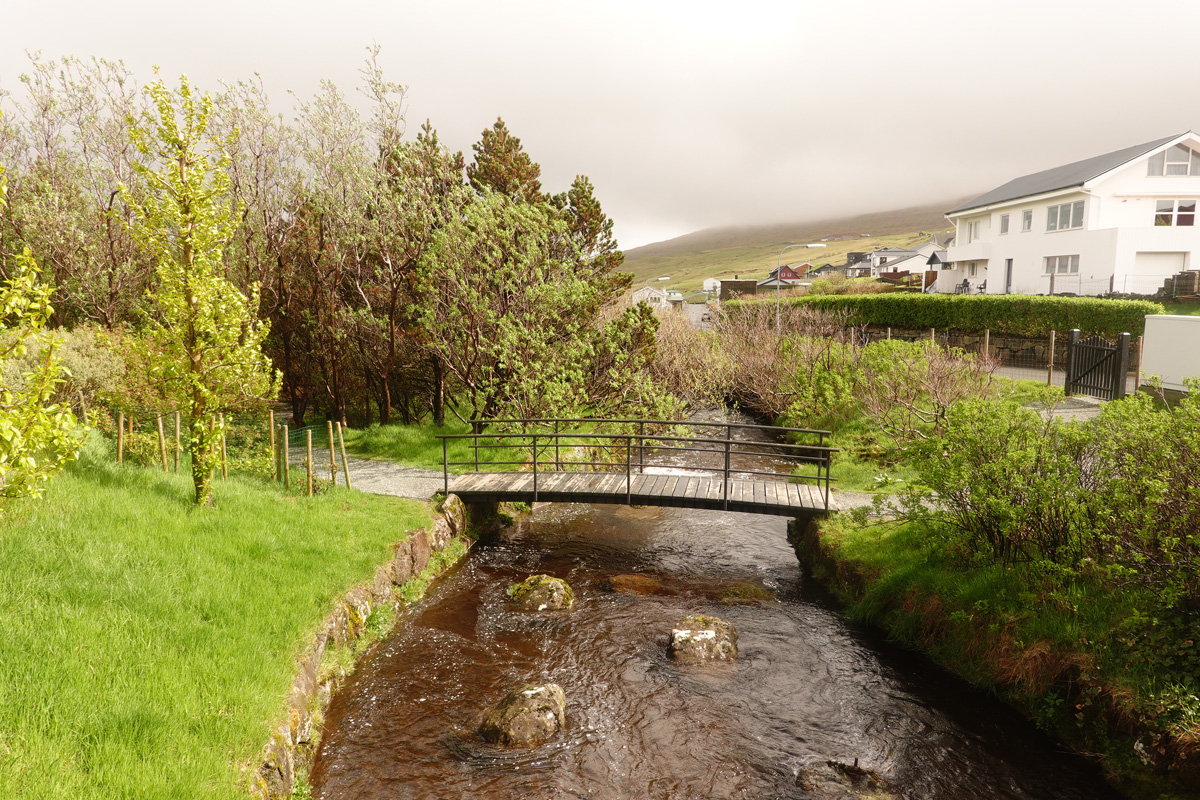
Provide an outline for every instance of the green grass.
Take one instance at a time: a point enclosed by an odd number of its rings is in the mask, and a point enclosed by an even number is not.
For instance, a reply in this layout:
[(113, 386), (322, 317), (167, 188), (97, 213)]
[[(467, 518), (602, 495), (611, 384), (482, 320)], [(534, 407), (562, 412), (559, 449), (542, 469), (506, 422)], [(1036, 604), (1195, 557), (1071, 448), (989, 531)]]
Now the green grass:
[[(436, 437), (440, 434), (465, 434), (470, 432), (469, 426), (457, 420), (448, 420), (444, 426), (439, 427), (429, 422), (410, 425), (396, 424), (382, 425), (374, 424), (365, 429), (345, 430), (344, 435), (347, 452), (361, 458), (389, 461), (409, 466), (441, 470), (443, 454), (443, 442)], [(451, 462), (472, 462), (475, 455), (467, 439), (450, 439), (448, 443), (448, 457)], [(479, 458), (481, 463), (523, 460), (524, 456), (512, 448), (480, 449)], [(512, 465), (502, 469), (514, 469)]]
[(0, 523), (0, 798), (243, 798), (254, 761), (281, 712), (297, 659), (338, 594), (371, 575), (402, 531), (425, 525), (431, 516), (425, 504), (337, 490), (311, 498), (286, 494), (270, 484), (240, 477), (216, 482), (214, 509), (192, 509), (188, 476), (114, 464), (107, 443), (94, 437), (78, 461), (51, 483), (46, 498), (10, 503)]
[(1181, 301), (1179, 302), (1164, 302), (1164, 306), (1168, 315), (1200, 316), (1200, 301)]

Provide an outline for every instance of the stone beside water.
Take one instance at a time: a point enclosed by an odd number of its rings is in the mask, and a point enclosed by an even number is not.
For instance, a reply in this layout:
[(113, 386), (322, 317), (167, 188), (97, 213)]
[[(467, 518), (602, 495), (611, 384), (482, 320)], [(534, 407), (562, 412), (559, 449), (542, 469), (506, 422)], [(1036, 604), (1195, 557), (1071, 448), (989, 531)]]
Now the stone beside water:
[(635, 595), (653, 595), (661, 590), (661, 583), (657, 578), (646, 575), (633, 573), (616, 575), (607, 579), (604, 583), (604, 588), (615, 593)]
[(510, 586), (507, 592), (510, 605), (519, 610), (535, 612), (545, 611), (568, 610), (572, 608), (574, 603), (574, 594), (570, 586), (562, 579), (543, 574), (531, 576), (524, 581)]
[(484, 714), (479, 733), (487, 742), (509, 746), (531, 746), (546, 741), (565, 726), (565, 693), (559, 685), (551, 683), (542, 685), (527, 684), (510, 692)]
[(735, 627), (730, 623), (717, 617), (708, 615), (696, 615), (683, 618), (671, 632), (668, 647), (668, 654), (674, 659), (682, 663), (702, 663), (737, 659), (737, 633)]

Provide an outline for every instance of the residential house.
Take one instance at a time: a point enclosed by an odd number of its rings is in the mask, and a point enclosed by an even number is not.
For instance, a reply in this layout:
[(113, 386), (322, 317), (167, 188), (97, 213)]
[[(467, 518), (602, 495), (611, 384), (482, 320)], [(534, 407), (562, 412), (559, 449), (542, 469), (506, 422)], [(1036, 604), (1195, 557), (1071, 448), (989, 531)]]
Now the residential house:
[(940, 292), (962, 291), (996, 293), (1097, 295), (1109, 293), (1154, 294), (1171, 275), (1200, 268), (1200, 227), (1196, 224), (1200, 185), (1200, 136), (1190, 131), (1014, 179), (946, 213), (956, 229), (955, 242), (947, 248), (936, 286)]
[(772, 271), (766, 280), (758, 282), (757, 287), (761, 289), (771, 289), (777, 287), (784, 289), (795, 287), (804, 279), (809, 270), (814, 268), (811, 262), (797, 265), (783, 265)]
[(649, 285), (645, 285), (632, 292), (631, 300), (634, 305), (644, 302), (653, 308), (664, 307), (668, 306), (668, 292)]

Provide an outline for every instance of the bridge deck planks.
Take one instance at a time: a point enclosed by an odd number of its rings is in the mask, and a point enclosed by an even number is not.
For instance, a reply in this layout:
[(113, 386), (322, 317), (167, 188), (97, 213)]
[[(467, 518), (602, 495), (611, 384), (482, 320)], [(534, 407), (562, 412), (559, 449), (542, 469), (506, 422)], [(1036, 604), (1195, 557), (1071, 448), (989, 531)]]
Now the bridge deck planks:
[[(697, 473), (692, 475), (573, 472), (538, 471), (536, 501), (558, 502), (605, 503), (702, 508), (790, 516), (808, 516), (825, 511), (823, 488), (784, 480), (777, 481), (732, 479), (728, 482), (728, 498), (720, 475)], [(534, 501), (534, 474), (529, 471), (516, 472), (480, 473), (457, 476), (452, 479), (448, 490), (466, 501)]]

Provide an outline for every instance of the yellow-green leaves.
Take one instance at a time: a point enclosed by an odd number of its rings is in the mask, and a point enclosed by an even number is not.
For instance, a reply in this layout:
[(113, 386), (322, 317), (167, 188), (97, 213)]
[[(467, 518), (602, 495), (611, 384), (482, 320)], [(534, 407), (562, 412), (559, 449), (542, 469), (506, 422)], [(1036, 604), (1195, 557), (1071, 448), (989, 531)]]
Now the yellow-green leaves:
[(266, 396), (274, 373), (261, 347), (270, 325), (258, 319), (258, 289), (244, 293), (225, 276), (224, 252), (237, 227), (237, 209), (231, 198), (226, 143), (214, 139), (208, 131), (213, 101), (206, 95), (195, 95), (185, 76), (174, 92), (158, 80), (146, 88), (153, 109), (131, 124), (131, 140), (146, 161), (136, 171), (143, 184), (140, 203), (125, 189), (126, 200), (134, 210), (133, 236), (156, 262), (156, 286), (149, 298), (148, 339), (159, 355), (153, 362), (154, 378), (177, 406), (187, 410), (196, 504), (210, 503), (210, 485), (220, 427), (213, 414), (240, 409)]

